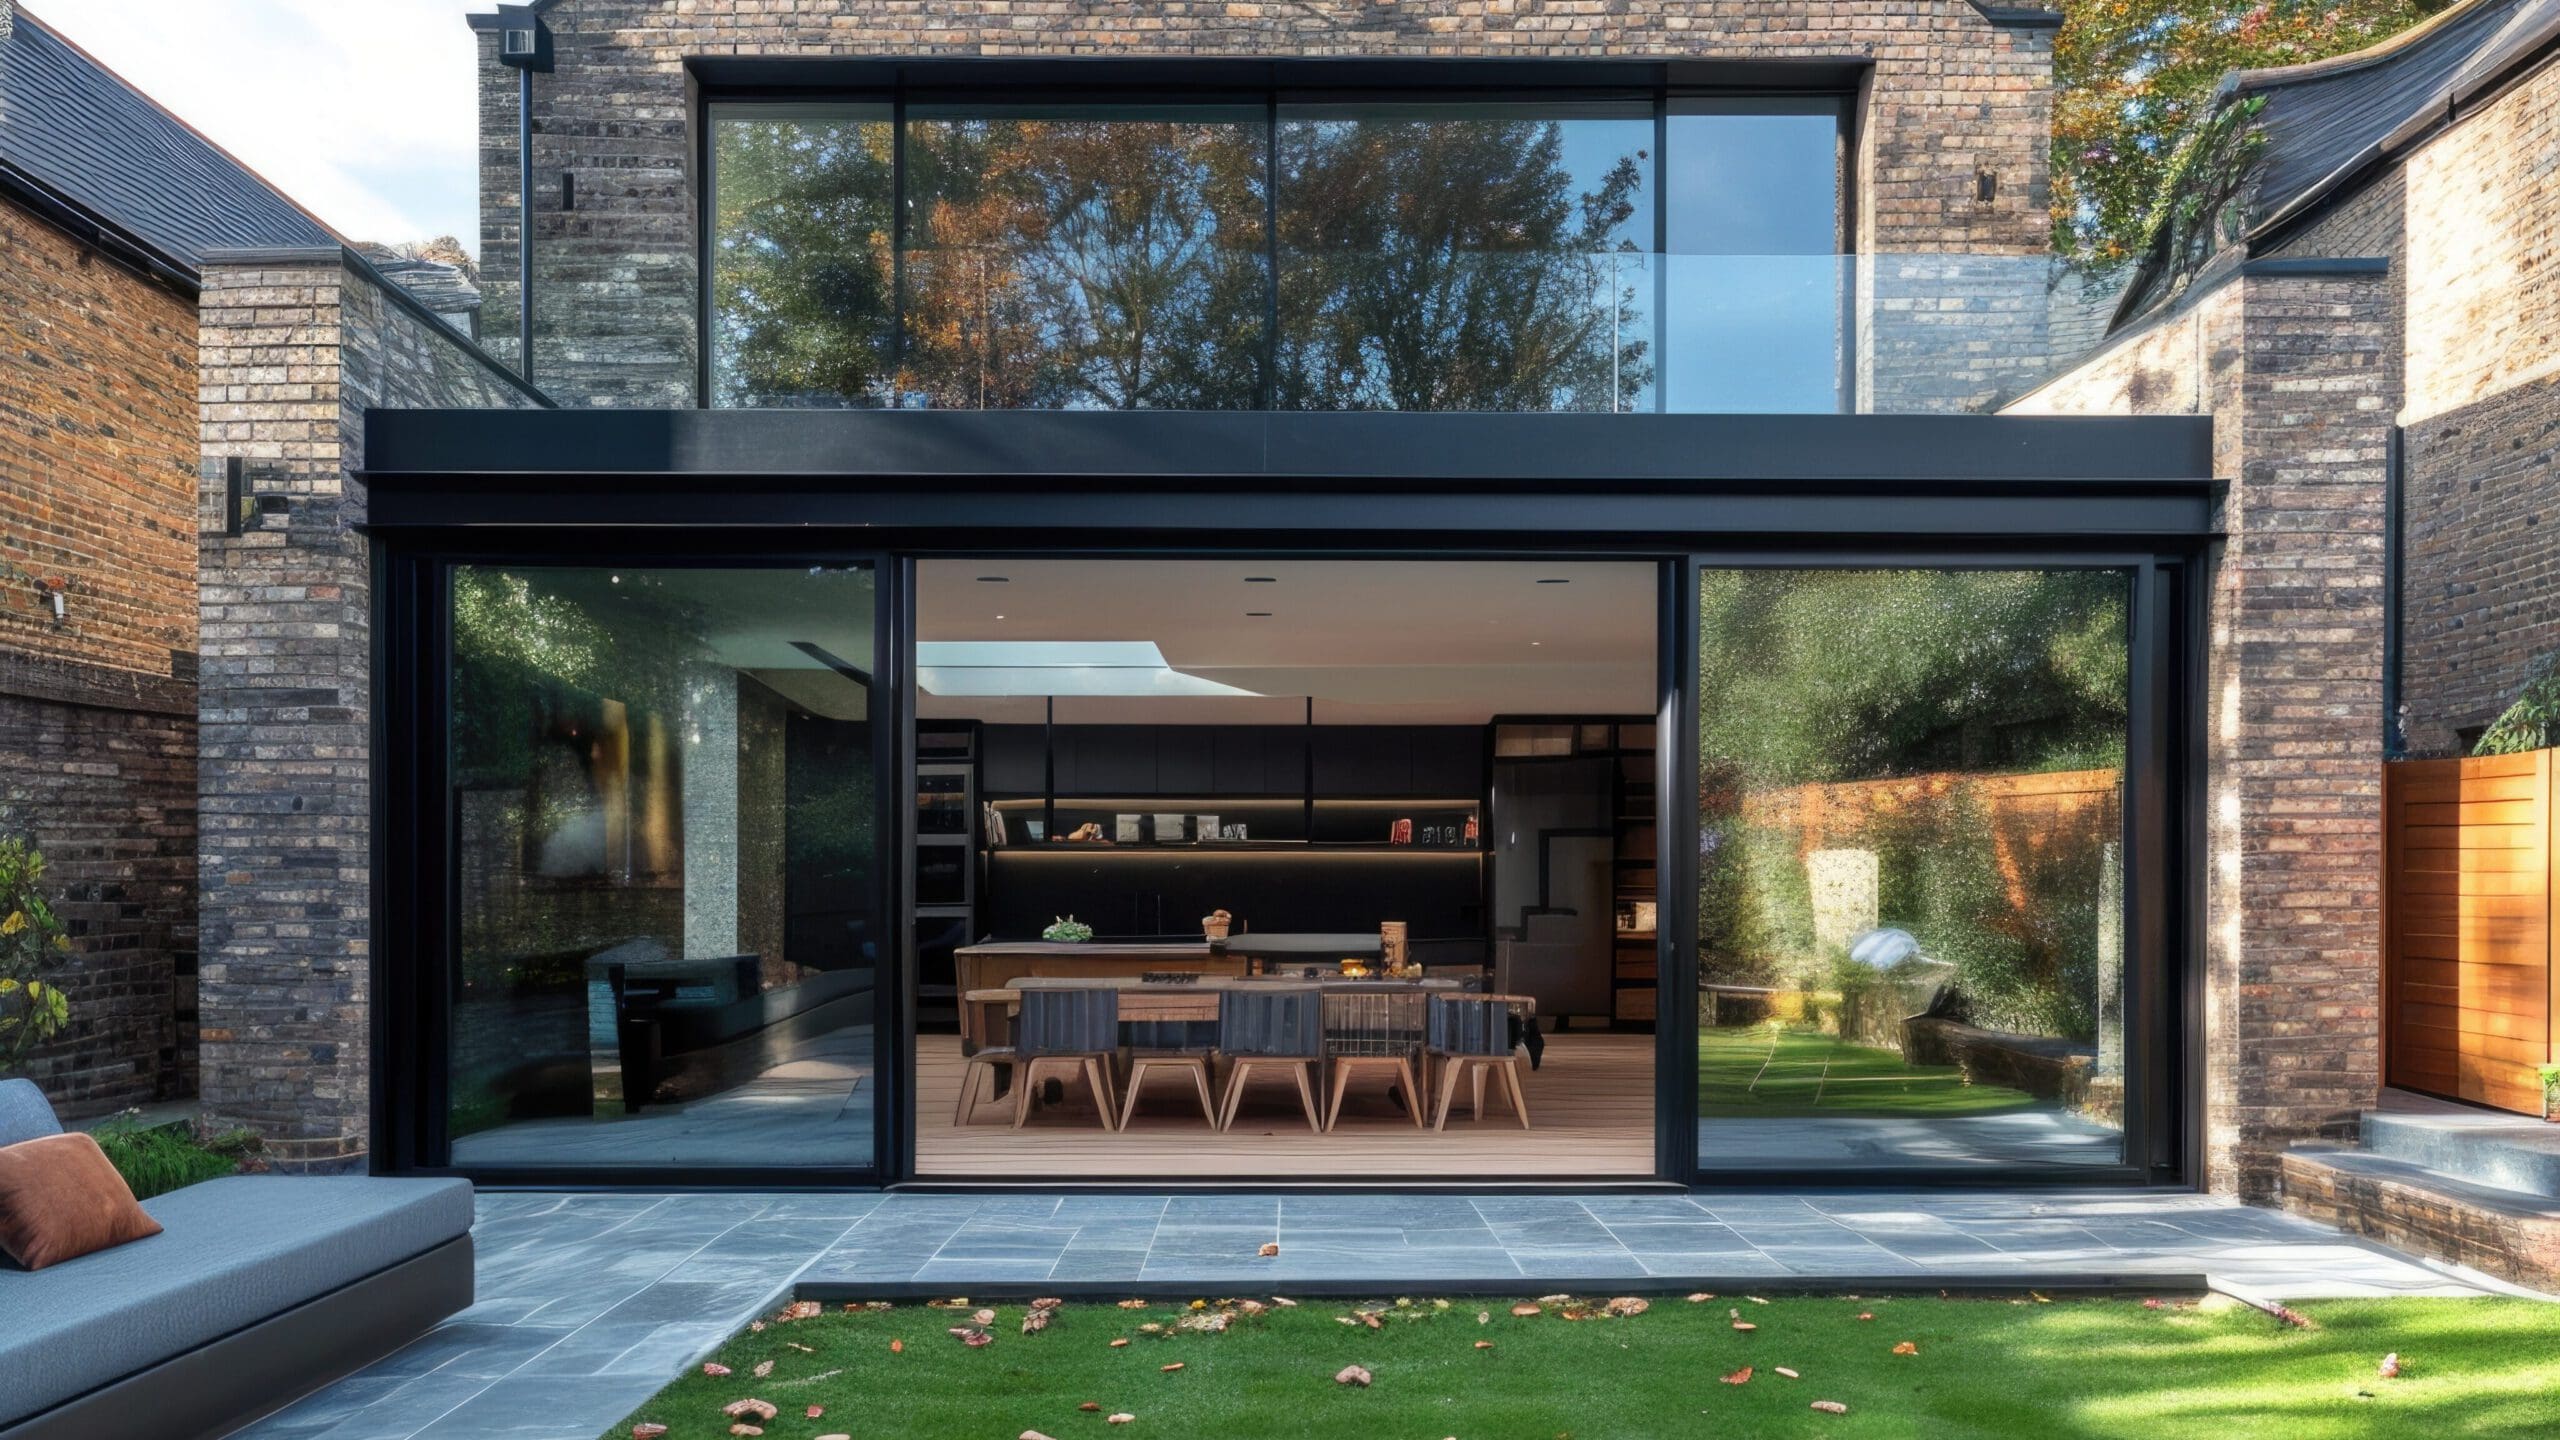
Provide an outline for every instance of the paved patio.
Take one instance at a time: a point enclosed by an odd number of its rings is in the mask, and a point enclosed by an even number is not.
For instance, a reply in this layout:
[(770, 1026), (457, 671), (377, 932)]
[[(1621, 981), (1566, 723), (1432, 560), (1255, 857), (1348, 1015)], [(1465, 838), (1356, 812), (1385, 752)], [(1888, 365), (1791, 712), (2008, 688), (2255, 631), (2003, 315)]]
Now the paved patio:
[(1513, 1280), (1531, 1290), (1558, 1279), (1779, 1281), (1855, 1276), (2050, 1278), (2071, 1272), (2197, 1274), (2274, 1298), (2515, 1292), (2501, 1281), (2424, 1262), (2296, 1218), (2192, 1195), (2133, 1193), (1704, 1192), (1606, 1196), (874, 1194), (789, 1195), (483, 1194), (478, 1205), (479, 1303), (384, 1362), (330, 1386), (242, 1433), (254, 1440), (494, 1440), (589, 1440), (798, 1284), (976, 1286), (1078, 1282), (1196, 1284), (1203, 1293), (1283, 1291), (1296, 1284)]

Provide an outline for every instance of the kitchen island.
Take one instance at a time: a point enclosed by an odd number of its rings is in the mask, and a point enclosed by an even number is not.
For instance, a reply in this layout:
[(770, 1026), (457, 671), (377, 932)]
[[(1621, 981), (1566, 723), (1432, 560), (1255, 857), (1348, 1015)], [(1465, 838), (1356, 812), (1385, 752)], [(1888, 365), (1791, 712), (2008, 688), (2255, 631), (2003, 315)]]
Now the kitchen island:
[(1151, 972), (1176, 972), (1231, 976), (1305, 965), (1331, 966), (1348, 957), (1372, 962), (1383, 954), (1379, 933), (1274, 933), (1237, 935), (1215, 947), (1209, 941), (993, 941), (958, 948), (953, 954), (959, 991), (1005, 988), (1021, 978), (1134, 979)]

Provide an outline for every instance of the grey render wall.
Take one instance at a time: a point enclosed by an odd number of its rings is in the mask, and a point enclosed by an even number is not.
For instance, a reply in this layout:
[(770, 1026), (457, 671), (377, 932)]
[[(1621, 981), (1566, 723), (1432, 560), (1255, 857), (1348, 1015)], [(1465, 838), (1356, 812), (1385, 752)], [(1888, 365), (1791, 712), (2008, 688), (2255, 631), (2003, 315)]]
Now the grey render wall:
[[(988, 55), (1777, 58), (1857, 59), (1873, 63), (1854, 164), (1859, 250), (2033, 257), (2045, 251), (2052, 31), (1994, 24), (1966, 0), (1423, 0), (1389, 6), (1337, 0), (943, 0), (929, 5), (813, 0), (567, 0), (549, 12), (558, 68), (534, 79), (536, 381), (568, 405), (683, 406), (695, 402), (698, 202), (687, 57)], [(497, 63), (495, 31), (480, 31), (483, 334), (493, 353), (511, 357), (517, 326), (517, 73)], [(2044, 354), (2039, 318), (2018, 313), (2019, 270), (1981, 268), (1956, 278), (2019, 351)], [(1971, 408), (2006, 382), (1934, 376), (1915, 406)], [(1885, 353), (1860, 359), (1900, 378), (1945, 371), (1947, 350), (1924, 334), (1913, 342), (1930, 353), (1927, 370)], [(576, 173), (576, 209), (559, 210), (562, 173)], [(1979, 172), (1996, 176), (1995, 198), (1977, 199)]]
[[(368, 407), (509, 407), (533, 403), (446, 327), (401, 307), (341, 250), (210, 254), (205, 257), (199, 319), (201, 475), (199, 745), (200, 1096), (208, 1112), (260, 1128), (281, 1165), (322, 1168), (348, 1163), (367, 1148), (370, 1071), (370, 706), (370, 563), (363, 537), (362, 420)], [(284, 507), (241, 535), (226, 535), (221, 521), (224, 459), (244, 458), (253, 489)]]

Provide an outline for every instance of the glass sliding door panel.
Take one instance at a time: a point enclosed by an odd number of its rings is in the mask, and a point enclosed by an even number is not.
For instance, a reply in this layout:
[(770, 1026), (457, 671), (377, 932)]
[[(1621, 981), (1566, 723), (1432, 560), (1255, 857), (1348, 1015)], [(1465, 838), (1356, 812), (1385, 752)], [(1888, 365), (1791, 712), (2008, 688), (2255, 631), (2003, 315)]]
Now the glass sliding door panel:
[(1280, 337), (1275, 408), (1321, 410), (1633, 411), (1651, 409), (1654, 379), (1654, 120), (1651, 102), (1281, 104), (1276, 141)]
[(1906, 1171), (2120, 1163), (2126, 1088), (2123, 839), (2129, 700), (2129, 574), (2111, 570), (1709, 570), (1700, 583), (1699, 726), (1700, 1169), (1704, 1172)]
[(453, 1163), (479, 1168), (871, 1167), (874, 985), (891, 946), (882, 917), (873, 674), (874, 575), (866, 568), (624, 569), (473, 565), (452, 570), (448, 802), (455, 841), (457, 946), (449, 967), (448, 1129)]

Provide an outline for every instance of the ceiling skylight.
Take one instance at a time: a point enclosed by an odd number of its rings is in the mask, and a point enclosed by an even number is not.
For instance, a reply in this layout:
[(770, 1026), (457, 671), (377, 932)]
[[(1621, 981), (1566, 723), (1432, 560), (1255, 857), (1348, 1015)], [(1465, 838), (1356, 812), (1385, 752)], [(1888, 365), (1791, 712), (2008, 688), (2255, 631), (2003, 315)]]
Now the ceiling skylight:
[(1076, 697), (1249, 697), (1258, 693), (1171, 669), (1154, 641), (918, 641), (917, 648), (918, 683), (927, 694), (948, 697), (1037, 696)]

